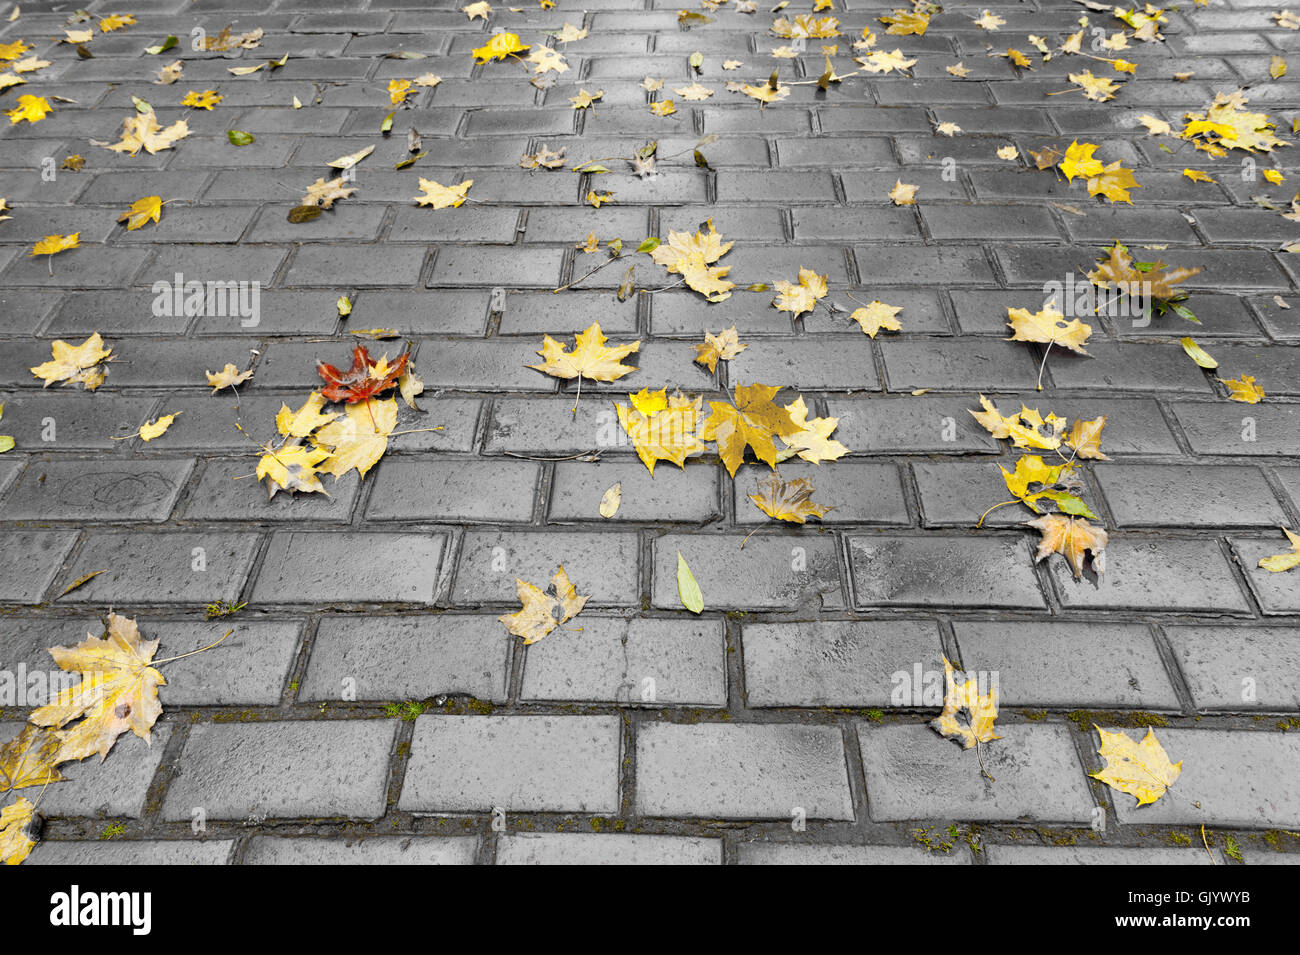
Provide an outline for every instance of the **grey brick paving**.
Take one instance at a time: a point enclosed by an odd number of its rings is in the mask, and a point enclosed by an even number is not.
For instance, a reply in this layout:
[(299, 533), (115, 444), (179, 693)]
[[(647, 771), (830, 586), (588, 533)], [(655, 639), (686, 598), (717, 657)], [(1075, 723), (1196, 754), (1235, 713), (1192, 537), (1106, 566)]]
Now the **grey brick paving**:
[[(1041, 0), (998, 11), (1010, 22), (992, 39), (960, 8), (937, 14), (925, 36), (888, 38), (917, 64), (910, 73), (853, 77), (823, 94), (809, 82), (764, 108), (720, 86), (767, 76), (771, 16), (715, 10), (713, 23), (684, 30), (667, 0), (591, 0), (584, 10), (507, 10), (471, 22), (453, 1), (140, 0), (135, 27), (95, 37), (91, 60), (54, 41), (66, 14), (34, 0), (0, 32), (51, 61), (20, 92), (62, 98), (40, 123), (0, 123), (0, 311), (0, 431), (17, 442), (0, 460), (0, 679), (50, 667), (47, 647), (78, 642), (109, 609), (135, 617), (164, 657), (193, 651), (234, 630), (219, 648), (167, 664), (152, 748), (127, 735), (101, 766), (87, 760), (42, 797), (51, 823), (34, 863), (1207, 864), (1205, 851), (1169, 847), (1170, 832), (1202, 825), (1236, 831), (1250, 863), (1294, 862), (1300, 855), (1255, 848), (1260, 830), (1300, 827), (1295, 726), (1300, 638), (1300, 574), (1258, 568), (1300, 525), (1300, 266), (1281, 247), (1297, 230), (1254, 196), (1285, 207), (1298, 171), (1288, 149), (1252, 157), (1287, 176), (1280, 187), (1239, 175), (1236, 160), (1166, 153), (1137, 119), (1146, 112), (1174, 123), (1242, 83), (1288, 142), (1300, 84), (1262, 81), (1272, 55), (1300, 50), (1260, 0), (1170, 12), (1165, 42), (1128, 47), (1140, 70), (1108, 104), (1055, 95), (1079, 61), (1059, 55), (1017, 78), (985, 47), (1076, 30), (1077, 4)], [(812, 416), (838, 416), (841, 461), (782, 463), (782, 478), (808, 477), (831, 512), (803, 526), (769, 522), (746, 497), (766, 468), (747, 462), (732, 480), (710, 452), (649, 473), (622, 437), (611, 405), (645, 386), (722, 397), (755, 380), (804, 395)], [(320, 385), (315, 362), (346, 363), (357, 329), (392, 329), (372, 355), (411, 350), (426, 389), (367, 478), (325, 479), (326, 495), (267, 496), (252, 475), (276, 412)], [(1082, 496), (1110, 534), (1105, 574), (1075, 579), (1058, 556), (1036, 565), (1027, 508), (995, 505), (1018, 455), (970, 418), (980, 395), (1073, 419), (1106, 416), (1102, 460), (1081, 465)], [(1095, 314), (1087, 357), (1050, 349), (1037, 345), (1007, 341), (1007, 307), (1039, 308), (1045, 282), (1078, 278), (1112, 240), (1202, 272), (1186, 284), (1199, 323)], [(1152, 724), (1184, 776), (1154, 807), (1098, 785), (1093, 725)], [(943, 657), (999, 679), (1002, 739), (982, 748), (988, 768), (927, 728)], [(726, 241), (734, 295), (711, 305), (631, 249), (711, 219)], [(642, 340), (629, 377), (581, 387), (533, 371), (543, 333), (565, 341), (595, 321), (616, 342)], [(1063, 147), (1078, 138), (1135, 171), (1132, 205), (1090, 199), (1084, 183), (997, 158), (995, 149)], [(590, 608), (528, 648), (496, 620), (516, 608), (516, 576), (544, 586), (562, 564)], [(538, 91), (509, 63), (475, 64), (469, 52), (502, 27), (534, 45), (567, 20), (591, 31), (562, 49), (571, 69)], [(156, 87), (144, 40), (230, 24), (266, 30), (261, 47), (234, 57), (179, 50), (182, 83)], [(258, 315), (168, 313), (152, 286), (184, 280), (260, 282)], [(128, 157), (89, 142), (114, 138), (142, 83), (164, 123), (186, 117), (192, 133), (170, 150)], [(42, 387), (28, 369), (98, 330), (116, 352), (103, 388)], [(374, 144), (348, 196), (313, 222), (285, 218), (328, 161)], [(794, 279), (801, 265), (830, 277), (825, 304), (795, 319), (746, 286)], [(697, 49), (712, 98), (654, 117), (641, 76), (686, 84)], [(749, 349), (711, 374), (693, 361), (695, 342), (734, 323)], [(982, 850), (925, 851), (913, 830), (979, 823)], [(865, 338), (847, 314), (875, 298), (901, 308), (902, 331)], [(419, 177), (475, 184), (459, 209), (416, 208)], [(611, 172), (525, 171), (518, 160), (546, 145)], [(843, 0), (837, 71), (848, 72), (847, 43), (885, 10)], [(136, 198), (168, 198), (161, 222), (128, 232), (114, 220)], [(231, 362), (255, 372), (237, 394), (210, 395), (203, 377)], [(680, 606), (676, 553), (685, 555), (705, 595), (700, 617)], [(1255, 406), (1231, 402), (1215, 377), (1256, 376), (1268, 397)], [(44, 234), (79, 231), (83, 247), (46, 260), (26, 254)], [(617, 158), (657, 139), (659, 176), (639, 179)], [(383, 87), (426, 71), (443, 78), (394, 109)], [(781, 66), (782, 81), (815, 78), (824, 66), (816, 47)], [(185, 86), (223, 94), (212, 113), (176, 108)], [(11, 735), (35, 701), (0, 699), (0, 729)], [(146, 420), (180, 411), (170, 431), (151, 443), (130, 437)], [(599, 264), (617, 236), (623, 259), (559, 294), (551, 291)], [(232, 78), (227, 66), (287, 55), (283, 68)], [(1178, 345), (1188, 334), (1221, 363), (1206, 373)], [(427, 154), (403, 171), (408, 127), (420, 130)], [(86, 167), (42, 177), (43, 162), (76, 153)], [(600, 495), (619, 482), (624, 496), (612, 519), (599, 515)], [(429, 833), (424, 815), (458, 815), (465, 828)], [(888, 200), (898, 180), (920, 186), (913, 207)], [(606, 94), (590, 111), (568, 108), (582, 86)], [(382, 836), (339, 831), (342, 820), (374, 821)], [(615, 300), (626, 266), (634, 265), (636, 294)], [(794, 807), (806, 810), (809, 832), (786, 831)], [(253, 146), (231, 147), (225, 129), (252, 131)], [(615, 193), (601, 210), (583, 201), (589, 189)], [(201, 839), (189, 830), (195, 807), (210, 821)], [(958, 82), (944, 70), (961, 58), (972, 74)], [(575, 249), (594, 231), (602, 252)], [(1218, 180), (1192, 183), (1188, 163)], [(96, 838), (119, 818), (126, 834)]]

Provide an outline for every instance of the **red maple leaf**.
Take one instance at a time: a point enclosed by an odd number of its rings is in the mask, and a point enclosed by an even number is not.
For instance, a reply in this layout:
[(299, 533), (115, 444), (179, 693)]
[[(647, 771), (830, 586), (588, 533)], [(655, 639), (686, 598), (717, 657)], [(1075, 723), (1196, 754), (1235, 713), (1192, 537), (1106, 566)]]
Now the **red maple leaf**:
[(353, 352), (353, 365), (346, 372), (323, 362), (318, 363), (317, 369), (327, 386), (321, 389), (322, 396), (333, 402), (356, 403), (365, 401), (393, 387), (406, 368), (409, 351), (403, 352), (384, 374), (376, 376), (372, 372), (373, 364), (365, 346), (357, 345)]

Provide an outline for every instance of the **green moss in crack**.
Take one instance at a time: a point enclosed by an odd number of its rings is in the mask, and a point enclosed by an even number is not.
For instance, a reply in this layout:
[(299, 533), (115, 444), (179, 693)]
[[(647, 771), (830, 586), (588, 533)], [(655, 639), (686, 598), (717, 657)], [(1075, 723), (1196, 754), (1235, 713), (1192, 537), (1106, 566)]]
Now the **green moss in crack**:
[(1032, 710), (1026, 709), (1020, 711), (1025, 719), (1034, 722), (1044, 720), (1047, 716), (1047, 710)]
[(414, 701), (404, 701), (387, 704), (384, 711), (386, 716), (404, 721), (413, 721), (425, 712), (428, 707), (425, 703)]
[(1232, 835), (1227, 835), (1224, 851), (1227, 856), (1238, 862), (1244, 862), (1244, 858), (1239, 843), (1234, 839)]
[(1088, 733), (1095, 724), (1107, 728), (1115, 727), (1132, 728), (1155, 727), (1166, 727), (1170, 725), (1167, 718), (1158, 714), (1139, 711), (1131, 712), (1109, 711), (1076, 710), (1066, 714), (1066, 719), (1074, 723), (1081, 732)]
[(125, 834), (126, 830), (125, 826), (121, 821), (110, 824), (99, 834), (99, 839), (104, 840), (109, 840)]

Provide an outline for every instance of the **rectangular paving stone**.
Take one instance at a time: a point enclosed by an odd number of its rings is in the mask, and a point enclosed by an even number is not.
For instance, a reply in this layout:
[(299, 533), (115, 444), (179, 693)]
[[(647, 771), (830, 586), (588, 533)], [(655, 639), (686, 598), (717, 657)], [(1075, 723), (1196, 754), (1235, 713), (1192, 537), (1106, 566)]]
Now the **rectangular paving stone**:
[(1171, 408), (1192, 450), (1197, 454), (1242, 456), (1267, 455), (1300, 456), (1300, 406), (1288, 404), (1241, 406), (1234, 402), (1231, 407), (1218, 402), (1175, 402)]
[(963, 666), (969, 673), (997, 674), (999, 701), (1004, 706), (1136, 708), (1146, 710), (1178, 710), (1179, 703), (1149, 630), (1142, 625), (1119, 623), (1011, 622), (989, 623), (963, 620), (952, 623)]
[(0, 549), (0, 600), (20, 604), (39, 604), (77, 539), (79, 533), (75, 530), (53, 531), (30, 531), (10, 530), (5, 533), (5, 546)]
[(1177, 344), (1098, 343), (1088, 345), (1088, 357), (1055, 350), (1050, 357), (1046, 374), (1058, 388), (1093, 391), (1102, 390), (1205, 393), (1210, 386), (1202, 369), (1189, 361), (1181, 346)]
[(577, 532), (512, 532), (484, 530), (466, 532), (462, 540), (451, 600), (457, 605), (476, 605), (492, 603), (515, 604), (517, 597), (516, 578), (522, 578), (544, 589), (562, 565), (579, 592), (590, 596), (589, 606), (610, 605), (627, 607), (636, 601), (638, 593), (638, 548), (636, 534), (604, 531), (598, 534)]
[(1198, 464), (1194, 465), (1147, 465), (1098, 463), (1093, 469), (1111, 511), (1120, 527), (1177, 525), (1206, 527), (1243, 526), (1270, 527), (1286, 523), (1283, 509), (1258, 468), (1243, 466)]
[(925, 388), (941, 391), (1011, 390), (1032, 389), (1037, 379), (1037, 360), (1029, 350), (1012, 350), (1003, 343), (974, 338), (944, 340), (883, 340), (879, 347), (884, 358), (887, 386), (891, 391), (904, 392)]
[[(1165, 798), (1136, 810), (1136, 799), (1120, 792), (1112, 800), (1121, 825), (1165, 824), (1239, 828), (1295, 827), (1300, 817), (1300, 792), (1296, 785), (1297, 759), (1300, 755), (1300, 738), (1288, 733), (1211, 729), (1183, 729), (1163, 728), (1156, 733), (1171, 761), (1182, 762), (1182, 771), (1173, 789), (1177, 799)], [(1138, 742), (1146, 733), (1127, 729), (1129, 737)], [(1096, 732), (1090, 733), (1090, 743), (1096, 744)]]
[[(834, 347), (827, 340), (808, 338), (783, 342), (779, 348), (765, 347), (749, 347), (726, 365), (729, 381), (737, 384), (758, 382), (796, 386), (800, 388), (838, 390), (877, 390), (880, 386), (875, 370), (869, 342), (860, 334), (853, 338), (844, 337), (841, 347)], [(788, 403), (793, 397), (780, 396), (778, 400)]]
[(546, 639), (527, 647), (520, 695), (523, 700), (538, 701), (608, 702), (656, 707), (668, 705), (720, 707), (727, 701), (726, 650), (721, 620), (688, 621), (599, 617), (583, 614), (581, 638), (569, 639), (558, 631), (552, 634), (560, 639)]
[(875, 822), (942, 819), (976, 822), (1028, 822), (1089, 823), (1092, 817), (1093, 802), (1067, 726), (1056, 724), (1019, 724), (999, 740), (981, 747), (984, 764), (996, 785), (982, 776), (974, 750), (962, 751), (958, 743), (942, 738), (927, 725), (880, 726), (860, 725), (859, 740), (866, 781), (868, 813)]
[(492, 461), (480, 460), (453, 461), (420, 457), (401, 457), (387, 460), (378, 471), (366, 511), (367, 519), (373, 521), (399, 521), (426, 520), (455, 522), (526, 523), (531, 519), (542, 467), (534, 462), (511, 460)]
[(631, 454), (634, 450), (618, 422), (613, 406), (600, 407), (596, 402), (577, 402), (577, 411), (574, 415), (575, 400), (566, 396), (521, 398), (499, 397), (494, 400), (491, 414), (485, 429), (484, 454), (499, 455), (506, 451), (523, 454), (554, 456), (599, 451), (604, 459), (611, 455)]
[(25, 865), (92, 865), (115, 866), (138, 865), (223, 865), (227, 863), (235, 845), (234, 840), (209, 840), (183, 839), (170, 840), (116, 842), (61, 840), (57, 841), (43, 840), (26, 861)]
[(1245, 712), (1300, 709), (1300, 693), (1292, 677), (1300, 660), (1300, 629), (1292, 627), (1224, 627), (1180, 625), (1165, 627), (1165, 632), (1198, 711), (1221, 710)]
[(77, 589), (56, 599), (65, 604), (88, 604), (122, 606), (129, 604), (206, 604), (223, 600), (233, 602), (239, 597), (259, 545), (259, 535), (244, 532), (180, 531), (119, 532), (90, 530), (76, 558), (59, 582), (63, 587), (94, 571), (104, 571)]
[(838, 727), (781, 724), (651, 723), (638, 727), (636, 746), (636, 810), (640, 815), (655, 816), (735, 819), (790, 819), (797, 810), (810, 819), (852, 820), (853, 814), (841, 731)]
[(737, 848), (737, 863), (743, 865), (971, 865), (970, 853), (964, 849), (956, 848), (950, 853), (897, 846), (839, 845), (753, 841), (741, 843)]
[(946, 536), (898, 537), (880, 536), (853, 536), (848, 539), (850, 569), (854, 588), (854, 606), (859, 608), (900, 606), (987, 607), (1026, 608), (1047, 606), (1039, 588), (1026, 538), (996, 536), (972, 537)]
[(993, 453), (999, 451), (999, 443), (969, 415), (969, 408), (978, 408), (978, 398), (973, 404), (966, 398), (903, 395), (899, 396), (828, 397), (827, 402), (829, 416), (840, 418), (834, 437), (848, 446), (854, 455), (895, 454), (914, 452), (958, 454), (977, 452)]
[(372, 836), (367, 838), (255, 836), (250, 842), (241, 862), (245, 865), (376, 865), (473, 865), (477, 849), (477, 839), (471, 836), (400, 836)]
[(1268, 556), (1293, 552), (1288, 539), (1280, 532), (1267, 538), (1254, 538), (1234, 537), (1231, 543), (1237, 562), (1244, 572), (1249, 586), (1265, 614), (1284, 614), (1300, 612), (1300, 595), (1292, 580), (1286, 578), (1286, 572), (1280, 573), (1271, 572), (1259, 566), (1259, 561)]
[(682, 470), (668, 462), (658, 461), (653, 476), (641, 461), (602, 460), (594, 462), (557, 462), (552, 477), (547, 516), (550, 523), (574, 521), (602, 521), (599, 509), (603, 494), (616, 483), (621, 485), (621, 502), (610, 522), (661, 522), (705, 524), (721, 518), (718, 468), (703, 462), (689, 464)]
[(253, 590), (252, 601), (260, 603), (274, 603), (433, 602), (447, 538), (443, 533), (406, 533), (398, 534), (343, 532), (304, 533), (279, 530), (272, 535)]
[(447, 615), (424, 617), (383, 617), (325, 616), (311, 642), (309, 662), (297, 696), (304, 701), (344, 700), (381, 701), (423, 700), (442, 695), (468, 695), (480, 700), (505, 701), (510, 677), (506, 658), (512, 639), (495, 616)]
[(322, 483), (329, 496), (317, 493), (301, 494), (278, 493), (269, 499), (262, 485), (253, 486), (249, 480), (250, 459), (246, 458), (209, 458), (204, 461), (202, 472), (184, 507), (183, 514), (186, 519), (208, 522), (247, 521), (300, 521), (345, 524), (349, 521), (360, 492), (360, 482), (354, 471), (339, 479), (328, 478)]
[(680, 609), (681, 603), (677, 585), (678, 551), (685, 558), (703, 594), (706, 609), (770, 610), (821, 609), (838, 608), (844, 605), (840, 584), (838, 543), (832, 536), (756, 534), (749, 538), (743, 551), (738, 547), (744, 535), (669, 534), (654, 540), (652, 606), (664, 609)]
[[(810, 481), (816, 489), (813, 499), (816, 503), (834, 508), (816, 520), (823, 525), (843, 523), (861, 524), (906, 525), (911, 522), (897, 465), (840, 460), (833, 468), (807, 462), (796, 457), (780, 464), (780, 479), (787, 482), (803, 479)], [(733, 485), (734, 506), (737, 524), (767, 523), (770, 519), (748, 496), (762, 491), (765, 486), (759, 483), (772, 473), (764, 465), (746, 465), (738, 470)]]
[(283, 283), (289, 287), (336, 286), (340, 275), (350, 271), (364, 279), (357, 285), (413, 287), (417, 285), (427, 251), (422, 247), (414, 247), (306, 245), (299, 247)]
[(545, 392), (555, 390), (557, 379), (528, 366), (542, 364), (543, 360), (537, 353), (541, 346), (541, 340), (496, 339), (492, 340), (459, 340), (441, 341), (425, 351), (425, 356), (419, 367), (419, 372), (427, 387), (472, 391), (530, 391)]
[(1106, 549), (1106, 573), (1076, 581), (1061, 557), (1056, 555), (1045, 561), (1058, 597), (1066, 608), (1190, 611), (1200, 610), (1226, 614), (1247, 612), (1248, 606), (1230, 570), (1217, 541), (1160, 538), (1142, 539), (1113, 534)]
[(522, 833), (500, 837), (497, 847), (496, 865), (720, 865), (722, 860), (722, 840), (714, 838), (635, 834), (625, 835), (605, 835), (586, 833)]
[(1211, 857), (1202, 849), (1104, 847), (1082, 846), (989, 845), (985, 847), (989, 865), (1132, 865), (1136, 866), (1207, 865), (1223, 864), (1221, 852)]
[(612, 813), (618, 811), (621, 721), (616, 716), (479, 716), (427, 715), (417, 718), (398, 810), (417, 812), (487, 812), (499, 808), (509, 812), (557, 812)]
[(913, 671), (918, 664), (925, 670), (942, 673), (942, 652), (937, 625), (931, 621), (899, 621), (885, 622), (861, 621), (830, 621), (795, 623), (746, 624), (743, 629), (745, 692), (749, 707), (853, 707), (922, 705), (914, 692)]
[(378, 819), (384, 811), (390, 759), (397, 728), (397, 720), (306, 720), (238, 723), (202, 723), (192, 726), (161, 810), (166, 821), (189, 821), (195, 808), (201, 808), (208, 819), (287, 818), (331, 818)]
[(193, 461), (174, 459), (86, 459), (59, 457), (31, 460), (19, 479), (4, 497), (4, 514), (10, 520), (102, 521), (111, 520), (160, 521), (167, 518), (193, 467)]

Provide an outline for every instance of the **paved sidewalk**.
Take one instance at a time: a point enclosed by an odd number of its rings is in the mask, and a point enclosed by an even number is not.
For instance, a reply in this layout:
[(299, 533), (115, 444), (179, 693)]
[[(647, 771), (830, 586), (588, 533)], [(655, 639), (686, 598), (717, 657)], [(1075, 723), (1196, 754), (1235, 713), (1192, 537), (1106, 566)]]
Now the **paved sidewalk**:
[[(1277, 25), (1272, 0), (1231, 0), (1168, 12), (1164, 40), (1115, 53), (1139, 65), (1112, 102), (1087, 102), (1065, 74), (1107, 64), (1059, 54), (1043, 63), (1026, 34), (1057, 47), (1083, 16), (1113, 34), (1120, 21), (1066, 0), (946, 5), (923, 36), (886, 36), (887, 4), (832, 0), (843, 34), (774, 60), (773, 17), (810, 13), (811, 0), (743, 15), (732, 0), (687, 29), (680, 0), (521, 0), (470, 21), (457, 1), (232, 0), (139, 0), (87, 9), (134, 14), (137, 24), (93, 39), (86, 60), (58, 40), (75, 5), (25, 2), (0, 44), (22, 39), (51, 64), (0, 96), (6, 111), (25, 93), (60, 98), (43, 121), (0, 126), (0, 330), (0, 430), (18, 443), (0, 458), (0, 670), (48, 671), (47, 647), (77, 642), (109, 609), (133, 617), (168, 657), (236, 631), (220, 648), (170, 665), (152, 745), (124, 734), (106, 761), (74, 764), (42, 796), (46, 838), (28, 862), (535, 862), (1236, 863), (1300, 862), (1300, 570), (1272, 575), (1256, 566), (1300, 520), (1300, 256), (1278, 250), (1300, 227), (1251, 197), (1287, 208), (1300, 180), (1300, 149), (1214, 159), (1142, 127), (1143, 114), (1173, 123), (1242, 85), (1287, 141), (1300, 110), (1300, 33)], [(789, 386), (853, 453), (830, 464), (783, 463), (782, 477), (810, 477), (831, 513), (802, 527), (767, 520), (745, 498), (765, 468), (748, 462), (732, 481), (713, 453), (647, 472), (630, 444), (609, 444), (613, 401), (647, 386), (720, 398), (753, 381)], [(319, 387), (317, 360), (347, 367), (355, 328), (398, 331), (370, 349), (394, 357), (410, 340), (424, 413), (401, 409), (400, 435), (365, 480), (325, 478), (330, 495), (267, 496), (253, 476), (259, 442), (272, 437), (275, 412)], [(980, 395), (1069, 417), (1106, 417), (1105, 460), (1082, 463), (1083, 496), (1110, 534), (1105, 577), (1075, 580), (1059, 555), (1035, 565), (1029, 510), (1004, 506), (975, 528), (1019, 454), (970, 418)], [(1081, 277), (1115, 238), (1147, 257), (1200, 268), (1187, 303), (1203, 322), (1095, 317), (1087, 358), (1052, 349), (1036, 392), (1043, 346), (1005, 341), (1007, 306), (1039, 308), (1045, 283)], [(928, 728), (944, 657), (999, 678), (1001, 740), (982, 747), (985, 764)], [(1100, 784), (1095, 724), (1157, 734), (1183, 776), (1153, 807)], [(717, 305), (680, 286), (635, 245), (710, 220), (728, 242), (734, 295)], [(634, 374), (610, 384), (562, 382), (529, 369), (546, 333), (567, 342), (595, 321), (615, 343), (642, 339)], [(828, 302), (901, 304), (902, 330), (871, 337), (824, 305), (796, 320), (746, 285), (795, 279), (801, 266), (829, 276)], [(845, 74), (864, 26), (917, 62), (911, 72), (851, 77), (824, 93), (810, 82), (764, 108), (723, 83), (816, 80), (830, 43)], [(515, 577), (544, 586), (561, 563), (589, 604), (567, 627), (526, 648), (496, 620), (517, 609)], [(1089, 198), (1084, 181), (997, 157), (1078, 140), (1135, 172), (1132, 206)], [(558, 47), (571, 68), (539, 90), (516, 59), (477, 65), (470, 53), (503, 28), (535, 47), (568, 22), (590, 35)], [(154, 286), (183, 281), (259, 283), (257, 318), (169, 313)], [(98, 330), (115, 353), (99, 390), (41, 385), (28, 369)], [(117, 141), (135, 95), (192, 131), (172, 149), (130, 157), (90, 143)], [(285, 218), (330, 160), (373, 145), (346, 198), (309, 223)], [(735, 323), (748, 350), (713, 373), (693, 362), (695, 343)], [(609, 166), (607, 175), (519, 168), (542, 145)], [(265, 30), (260, 46), (227, 54), (191, 51), (191, 29), (215, 33)], [(459, 209), (417, 208), (417, 178), (474, 183)], [(129, 232), (115, 220), (137, 198), (169, 198), (160, 223)], [(675, 581), (680, 550), (706, 597), (701, 616), (682, 609)], [(1217, 379), (1253, 374), (1268, 396), (1256, 406), (1232, 402)], [(254, 371), (237, 398), (203, 383), (228, 362)], [(45, 234), (81, 232), (81, 248), (46, 258), (26, 255)], [(639, 180), (622, 158), (655, 138), (659, 176)], [(111, 440), (171, 412), (183, 412), (161, 439)], [(662, 77), (677, 114), (654, 116), (644, 76)], [(1221, 362), (1217, 373), (1196, 367), (1178, 342), (1190, 334)], [(211, 88), (225, 98), (211, 113), (178, 107), (184, 93)], [(600, 261), (617, 236), (625, 260), (556, 295)], [(390, 79), (442, 78), (391, 106)], [(15, 734), (31, 706), (0, 706), (0, 741)], [(697, 50), (710, 99), (683, 101)], [(612, 520), (599, 516), (601, 493), (621, 481), (623, 499)], [(993, 55), (1011, 46), (1033, 55), (1032, 73)], [(428, 155), (400, 171), (413, 125)], [(920, 187), (915, 206), (889, 202), (898, 181)], [(248, 604), (226, 620), (203, 619), (216, 601)], [(1280, 81), (1266, 78), (1273, 54), (1298, 60)], [(241, 77), (227, 71), (289, 55), (285, 65)], [(638, 292), (621, 303), (614, 292), (634, 262)], [(156, 71), (179, 57), (183, 79), (155, 86)], [(589, 110), (570, 108), (578, 89), (605, 93)], [(1007, 21), (996, 33), (974, 24), (986, 8)], [(599, 210), (584, 200), (592, 189), (615, 193)], [(232, 146), (227, 129), (253, 133), (252, 146)], [(178, 49), (145, 54), (172, 33)], [(575, 249), (594, 231), (602, 252)]]

